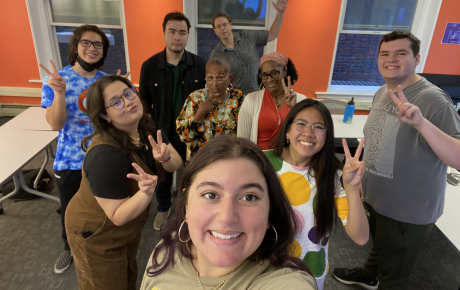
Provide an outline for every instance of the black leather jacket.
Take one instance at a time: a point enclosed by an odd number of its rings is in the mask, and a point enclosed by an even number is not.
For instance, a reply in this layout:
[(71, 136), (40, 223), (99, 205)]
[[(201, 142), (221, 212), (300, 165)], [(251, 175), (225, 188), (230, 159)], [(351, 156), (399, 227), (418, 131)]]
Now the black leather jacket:
[[(169, 132), (171, 126), (175, 126), (175, 124), (170, 124), (173, 118), (172, 113), (173, 87), (174, 78), (173, 74), (167, 66), (166, 57), (166, 50), (162, 50), (144, 62), (141, 69), (139, 91), (140, 95), (146, 102), (152, 117), (165, 132)], [(186, 99), (192, 92), (205, 87), (205, 71), (206, 61), (202, 58), (185, 50), (185, 64), (181, 71), (180, 78), (182, 96), (181, 105), (183, 105)]]

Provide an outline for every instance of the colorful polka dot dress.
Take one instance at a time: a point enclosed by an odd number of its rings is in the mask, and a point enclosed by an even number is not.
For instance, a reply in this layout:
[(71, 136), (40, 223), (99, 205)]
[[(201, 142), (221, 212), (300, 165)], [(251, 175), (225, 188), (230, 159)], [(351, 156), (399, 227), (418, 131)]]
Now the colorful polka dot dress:
[[(314, 214), (317, 198), (316, 186), (314, 176), (308, 176), (308, 167), (300, 167), (294, 166), (284, 161), (280, 157), (275, 154), (274, 150), (268, 150), (263, 152), (265, 153), (274, 167), (290, 202), (299, 221), (300, 225), (300, 230), (297, 234), (291, 248), (291, 255), (301, 259), (309, 266), (315, 277), (319, 290), (323, 289), (325, 277), (329, 269), (328, 260), (328, 244), (329, 236), (319, 240), (315, 237), (315, 221)], [(335, 205), (338, 215), (345, 226), (347, 222), (348, 210), (348, 205), (345, 192), (341, 184), (339, 176), (343, 173), (339, 170), (336, 184), (335, 199)], [(314, 175), (314, 171), (309, 174)]]

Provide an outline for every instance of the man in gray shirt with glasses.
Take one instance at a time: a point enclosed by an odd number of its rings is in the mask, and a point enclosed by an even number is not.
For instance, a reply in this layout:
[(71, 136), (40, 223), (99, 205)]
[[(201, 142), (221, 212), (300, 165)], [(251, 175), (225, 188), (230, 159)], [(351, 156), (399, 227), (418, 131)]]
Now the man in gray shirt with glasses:
[(226, 14), (222, 13), (217, 14), (213, 19), (212, 25), (216, 34), (221, 40), (210, 54), (210, 58), (219, 57), (226, 59), (231, 64), (231, 72), (234, 78), (233, 85), (236, 89), (242, 90), (245, 95), (258, 90), (257, 76), (259, 65), (259, 56), (256, 48), (260, 46), (264, 46), (269, 42), (277, 38), (281, 28), (288, 0), (278, 0), (276, 4), (272, 3), (277, 12), (276, 18), (269, 30), (244, 30), (233, 33), (232, 30), (230, 17)]

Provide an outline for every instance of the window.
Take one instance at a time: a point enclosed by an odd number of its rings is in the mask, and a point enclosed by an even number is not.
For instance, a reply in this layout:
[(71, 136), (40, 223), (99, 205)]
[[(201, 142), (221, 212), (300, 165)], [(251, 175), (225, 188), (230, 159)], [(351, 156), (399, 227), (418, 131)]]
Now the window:
[[(243, 29), (250, 30), (268, 30), (274, 20), (276, 15), (276, 11), (269, 2), (271, 1), (263, 0), (188, 0), (184, 2), (184, 13), (190, 20), (192, 27), (189, 34), (187, 49), (191, 52), (195, 53), (207, 60), (214, 47), (218, 44), (220, 40), (212, 28), (212, 20), (215, 15), (220, 12), (228, 14), (232, 20), (232, 30), (235, 32)], [(276, 39), (263, 47), (258, 47), (259, 56), (271, 52), (276, 51)]]
[[(121, 68), (124, 75), (129, 69), (128, 56), (126, 42), (126, 33), (124, 25), (123, 2), (118, 0), (114, 1), (86, 0), (26, 0), (37, 56), (38, 62), (47, 65), (49, 59), (53, 60), (59, 69), (69, 64), (68, 57), (68, 44), (73, 34), (72, 31), (77, 27), (84, 24), (91, 24), (96, 25), (105, 33), (109, 40), (110, 45), (105, 63), (101, 70), (110, 74), (114, 74)], [(41, 70), (40, 70), (41, 80), (47, 75)]]
[(441, 0), (343, 0), (336, 43), (336, 49), (332, 66), (328, 92), (335, 91), (367, 91), (367, 95), (371, 96), (384, 82), (378, 70), (377, 64), (378, 56), (378, 46), (382, 36), (390, 31), (399, 30), (411, 31), (422, 41), (421, 50), (421, 62), (417, 68), (416, 72), (422, 72), (439, 11)]

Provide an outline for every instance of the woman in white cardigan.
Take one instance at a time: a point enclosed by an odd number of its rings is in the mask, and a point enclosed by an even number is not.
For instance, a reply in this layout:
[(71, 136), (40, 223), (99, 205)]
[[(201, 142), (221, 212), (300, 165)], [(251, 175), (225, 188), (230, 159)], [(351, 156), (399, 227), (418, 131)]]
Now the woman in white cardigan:
[(298, 76), (295, 67), (290, 59), (288, 59), (283, 53), (275, 52), (263, 56), (260, 61), (260, 70), (259, 79), (265, 88), (247, 95), (242, 105), (238, 118), (237, 136), (247, 138), (254, 142), (263, 150), (269, 150), (272, 144), (277, 139), (277, 135), (287, 115), (292, 107), (298, 102), (306, 98), (304, 95), (294, 92), (291, 87), (297, 80)]

